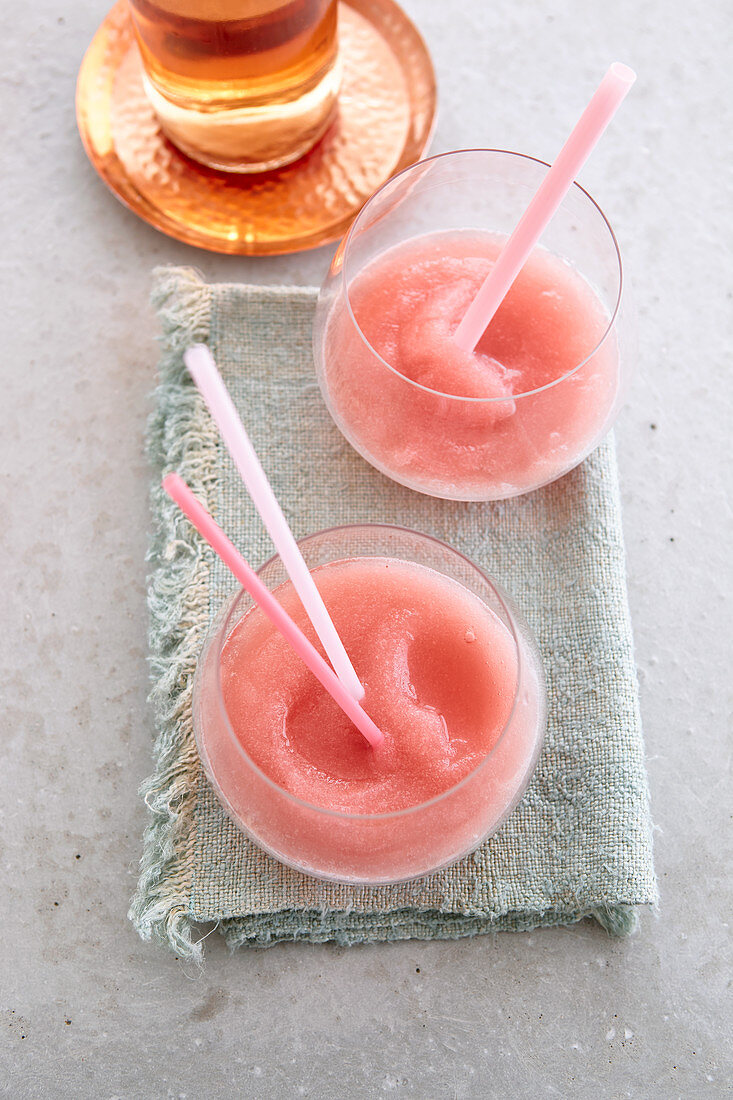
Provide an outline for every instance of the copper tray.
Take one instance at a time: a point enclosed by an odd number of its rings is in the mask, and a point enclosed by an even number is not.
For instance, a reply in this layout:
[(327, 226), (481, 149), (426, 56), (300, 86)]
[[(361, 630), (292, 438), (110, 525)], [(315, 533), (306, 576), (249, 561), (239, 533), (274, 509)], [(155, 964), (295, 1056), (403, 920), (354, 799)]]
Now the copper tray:
[(436, 106), (435, 78), (429, 54), (415, 27), (393, 0), (342, 0), (339, 7), (339, 39), (344, 68), (337, 119), (317, 146), (296, 164), (250, 177), (211, 170), (184, 156), (163, 136), (143, 91), (140, 62), (125, 0), (118, 0), (100, 27), (84, 57), (77, 82), (76, 107), (80, 136), (93, 166), (114, 194), (140, 217), (171, 237), (207, 250), (235, 254), (279, 254), (313, 248), (339, 239), (370, 195), (390, 176), (421, 157), (431, 138)]

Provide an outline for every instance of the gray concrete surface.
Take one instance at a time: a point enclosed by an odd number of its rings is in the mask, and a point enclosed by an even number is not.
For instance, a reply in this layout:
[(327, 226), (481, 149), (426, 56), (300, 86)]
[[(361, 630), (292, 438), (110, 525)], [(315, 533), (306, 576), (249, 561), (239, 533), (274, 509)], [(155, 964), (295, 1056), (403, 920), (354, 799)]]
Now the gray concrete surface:
[(3, 751), (0, 784), (3, 941), (0, 968), (0, 1096), (14, 1098), (431, 1097), (720, 1097), (731, 1093), (730, 982), (730, 624), (723, 605), (730, 586), (730, 509), (722, 466), (731, 451), (730, 256), (720, 245), (730, 203), (730, 12), (723, 0), (695, 6), (676, 0), (630, 0), (406, 2), (435, 55), (442, 107), (434, 150), (483, 143), (552, 156), (609, 60), (620, 58), (637, 68), (640, 78), (615, 128), (581, 176), (615, 223), (636, 288), (640, 317), (640, 367), (618, 430), (630, 580), (657, 839), (661, 907), (628, 942), (615, 942), (594, 926), (457, 942), (342, 949), (293, 945), (229, 956), (212, 935), (202, 976), (137, 937), (126, 919), (145, 817), (135, 791), (150, 767), (151, 722), (146, 706), (145, 546), (148, 521), (143, 431), (154, 374), (156, 326), (147, 303), (150, 267), (159, 262), (193, 263), (212, 279), (315, 283), (327, 269), (329, 250), (263, 262), (211, 256), (168, 240), (135, 219), (106, 191), (87, 163), (77, 137), (72, 104), (77, 63), (106, 6), (103, 2), (40, 0), (2, 7), (3, 180), (1, 469), (2, 626), (0, 633)]

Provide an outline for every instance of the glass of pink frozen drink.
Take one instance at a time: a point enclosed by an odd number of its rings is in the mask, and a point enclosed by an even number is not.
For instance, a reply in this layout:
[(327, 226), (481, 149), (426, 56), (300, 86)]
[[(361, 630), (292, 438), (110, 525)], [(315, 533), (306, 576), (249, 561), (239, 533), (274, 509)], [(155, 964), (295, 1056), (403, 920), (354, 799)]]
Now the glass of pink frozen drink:
[[(196, 740), (206, 772), (225, 810), (246, 834), (278, 860), (310, 875), (350, 883), (391, 883), (423, 875), (465, 856), (500, 826), (519, 800), (535, 768), (543, 738), (545, 718), (544, 679), (537, 647), (521, 614), (494, 582), (468, 559), (438, 540), (397, 527), (370, 525), (329, 529), (298, 543), (366, 691), (362, 705), (384, 733), (384, 742), (373, 750), (244, 591), (226, 604), (208, 635), (195, 676), (193, 709)], [(258, 574), (315, 645), (320, 646), (278, 556), (264, 565)]]
[(336, 253), (319, 298), (314, 331), (314, 350), (319, 384), (332, 417), (351, 445), (376, 468), (404, 485), (430, 495), (463, 500), (499, 500), (533, 490), (568, 472), (592, 450), (611, 426), (622, 401), (630, 361), (627, 318), (622, 318), (622, 265), (616, 239), (599, 206), (575, 183), (472, 353), (459, 349), (451, 337), (549, 167), (530, 157), (498, 150), (469, 150), (444, 154), (415, 164), (386, 183), (366, 204)]

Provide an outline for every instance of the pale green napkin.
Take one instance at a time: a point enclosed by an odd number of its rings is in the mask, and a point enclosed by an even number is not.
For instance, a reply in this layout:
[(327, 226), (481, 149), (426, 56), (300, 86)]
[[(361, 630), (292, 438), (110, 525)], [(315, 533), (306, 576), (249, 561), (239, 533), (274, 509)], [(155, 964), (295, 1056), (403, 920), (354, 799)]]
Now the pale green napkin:
[[(196, 922), (217, 921), (230, 944), (270, 944), (287, 938), (350, 943), (411, 938), (451, 938), (494, 930), (522, 930), (594, 917), (613, 933), (628, 933), (635, 924), (635, 906), (656, 903), (648, 796), (625, 580), (623, 541), (613, 441), (609, 439), (578, 469), (544, 490), (505, 503), (471, 504), (435, 500), (399, 487), (372, 469), (345, 443), (326, 411), (315, 381), (310, 345), (315, 290), (204, 284), (189, 268), (157, 270), (154, 295), (164, 330), (164, 351), (149, 438), (154, 480), (150, 591), (153, 697), (158, 732), (154, 773), (142, 789), (152, 817), (145, 835), (141, 877), (130, 914), (141, 935), (165, 938), (179, 955), (198, 954)], [(517, 599), (539, 640), (548, 680), (549, 716), (546, 743), (536, 774), (522, 802), (498, 834), (457, 865), (402, 886), (358, 888), (316, 881), (280, 865), (242, 836), (222, 812), (201, 772), (191, 729), (191, 690), (194, 667), (208, 624), (235, 583), (158, 487), (162, 471), (178, 470), (256, 567), (271, 555), (272, 547), (182, 363), (182, 351), (195, 340), (209, 343), (296, 536), (345, 522), (396, 522), (442, 538), (494, 574)]]

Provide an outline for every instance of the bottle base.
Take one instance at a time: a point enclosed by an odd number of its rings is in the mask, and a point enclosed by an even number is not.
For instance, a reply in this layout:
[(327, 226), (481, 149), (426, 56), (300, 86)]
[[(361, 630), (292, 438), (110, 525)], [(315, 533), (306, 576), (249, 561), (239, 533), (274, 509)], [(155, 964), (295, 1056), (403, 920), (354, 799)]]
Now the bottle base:
[(292, 101), (254, 107), (223, 108), (212, 111), (204, 111), (175, 104), (160, 93), (147, 76), (143, 75), (143, 87), (164, 135), (184, 154), (199, 163), (216, 170), (241, 174), (261, 173), (283, 167), (300, 159), (322, 138), (336, 115), (342, 68), (338, 61), (315, 87)]

